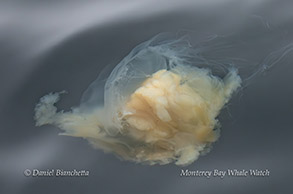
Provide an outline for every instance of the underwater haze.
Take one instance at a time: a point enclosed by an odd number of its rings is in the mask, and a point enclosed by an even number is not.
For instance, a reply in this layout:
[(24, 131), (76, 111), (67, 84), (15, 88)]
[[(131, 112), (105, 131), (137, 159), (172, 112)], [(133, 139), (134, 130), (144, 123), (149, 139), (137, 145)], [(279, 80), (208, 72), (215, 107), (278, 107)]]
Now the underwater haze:
[[(18, 194), (45, 193), (159, 193), (163, 194), (182, 193), (190, 194), (197, 193), (292, 193), (291, 187), (293, 168), (292, 140), (293, 130), (291, 121), (293, 114), (293, 2), (288, 0), (261, 0), (257, 1), (211, 0), (184, 0), (180, 1), (172, 0), (107, 0), (62, 1), (14, 0), (9, 1), (3, 0), (0, 4), (0, 140), (0, 193)], [(150, 94), (148, 90), (142, 90), (143, 86), (154, 78), (166, 90), (172, 88), (161, 80), (162, 67), (149, 68), (148, 80), (140, 80), (139, 84), (131, 82), (127, 79), (117, 87), (104, 88), (107, 79), (112, 71), (125, 57), (136, 56), (132, 50), (142, 43), (150, 40), (163, 32), (172, 32), (178, 37), (187, 36), (189, 41), (184, 43), (194, 49), (194, 52), (183, 53), (185, 60), (200, 68), (209, 67), (211, 75), (202, 69), (189, 69), (181, 64), (174, 66), (169, 83), (177, 83), (178, 88), (182, 86), (177, 77), (188, 75), (184, 83), (188, 82), (197, 76), (204, 79), (195, 82), (192, 93), (189, 87), (181, 90), (188, 91), (193, 100), (203, 95), (207, 107), (217, 107), (207, 113), (200, 109), (200, 115), (213, 115), (208, 117), (209, 135), (200, 138), (196, 132), (196, 140), (183, 136), (174, 140), (165, 138), (153, 147), (152, 141), (158, 137), (152, 132), (141, 138), (139, 128), (145, 130), (153, 120), (141, 121), (126, 115), (127, 124), (137, 131), (129, 133), (135, 142), (128, 137), (113, 141), (110, 132), (115, 124), (109, 116), (119, 103), (111, 94), (111, 88), (132, 97), (124, 110), (138, 112), (137, 95)], [(95, 140), (95, 135), (78, 133), (70, 130), (77, 126), (83, 129), (90, 124), (82, 120), (75, 126), (67, 121), (72, 117), (49, 118), (42, 115), (36, 118), (34, 109), (42, 96), (53, 97), (49, 103), (58, 101), (52, 92), (62, 92), (62, 96), (57, 104), (59, 115), (67, 116), (78, 109), (82, 112), (89, 113), (96, 105), (107, 101), (110, 111), (101, 114), (99, 122), (109, 126), (106, 137)], [(173, 106), (170, 116), (159, 107), (156, 114), (163, 122), (155, 128), (165, 125), (171, 118), (181, 125), (178, 130), (185, 130), (188, 123), (182, 121), (192, 114)], [(79, 176), (56, 176), (48, 173), (53, 170), (86, 171), (90, 174)], [(221, 85), (222, 89), (228, 87), (230, 82), (235, 84), (225, 96), (224, 92), (214, 93), (214, 85)], [(197, 149), (184, 154), (180, 145), (197, 145)], [(43, 103), (45, 109), (56, 113), (55, 106)], [(125, 152), (130, 146), (132, 150), (145, 151), (139, 159), (137, 152)], [(35, 171), (43, 171), (50, 175), (32, 175)], [(149, 145), (141, 150), (136, 148), (138, 139), (140, 145)], [(69, 136), (57, 134), (62, 133), (57, 127), (63, 128)], [(149, 104), (158, 107), (152, 95)], [(163, 97), (169, 98), (176, 95), (179, 90)], [(234, 80), (223, 81), (228, 73)], [(177, 45), (173, 47), (168, 47), (166, 52), (181, 47)], [(196, 65), (192, 54), (196, 55), (200, 60)], [(216, 106), (217, 94), (222, 101)], [(144, 61), (152, 61), (146, 53)], [(110, 95), (104, 99), (103, 90)], [(103, 83), (102, 87), (90, 83)], [(221, 133), (212, 130), (219, 127)], [(167, 132), (172, 132), (173, 128), (168, 128)], [(204, 150), (200, 157), (198, 152)], [(198, 85), (204, 82), (208, 85)], [(127, 84), (134, 87), (129, 89)], [(117, 156), (107, 152), (114, 152)], [(154, 150), (160, 155), (155, 155)], [(162, 53), (159, 47), (158, 53)]]

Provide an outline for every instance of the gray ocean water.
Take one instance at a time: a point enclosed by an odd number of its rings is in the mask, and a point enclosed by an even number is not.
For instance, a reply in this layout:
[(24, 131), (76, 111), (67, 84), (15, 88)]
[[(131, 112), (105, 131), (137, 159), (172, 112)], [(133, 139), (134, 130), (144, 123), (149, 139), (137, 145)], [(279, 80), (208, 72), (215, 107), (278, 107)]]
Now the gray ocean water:
[[(68, 110), (73, 106), (77, 106), (84, 91), (106, 65), (117, 63), (130, 52), (133, 47), (161, 32), (184, 30), (190, 30), (200, 34), (237, 34), (235, 41), (259, 42), (258, 47), (241, 50), (241, 54), (249, 59), (260, 59), (271, 51), (293, 41), (293, 1), (277, 0), (240, 1), (222, 0), (218, 1), (164, 0), (122, 0), (97, 0), (63, 0), (59, 1), (17, 0), (6, 1), (2, 0), (0, 4), (0, 157), (0, 194), (65, 193), (99, 193), (104, 194), (123, 193), (184, 193), (188, 194), (199, 193), (273, 193), (292, 194), (293, 130), (292, 124), (293, 108), (293, 57), (290, 53), (265, 73), (254, 78), (230, 103), (220, 118), (222, 126), (220, 139), (215, 143), (212, 151), (188, 167), (179, 167), (172, 164), (163, 166), (148, 166), (119, 160), (114, 156), (92, 148), (85, 139), (62, 136), (58, 136), (59, 130), (51, 126), (35, 127), (33, 118), (35, 105), (42, 96), (50, 92), (66, 90), (68, 94), (64, 95), (59, 104), (60, 109)], [(269, 170), (269, 176), (261, 177), (188, 177), (180, 177), (182, 169), (207, 171), (235, 169), (242, 170)], [(86, 177), (26, 177), (23, 172), (27, 169), (33, 170), (62, 169), (67, 170), (80, 169), (89, 171), (90, 175)]]

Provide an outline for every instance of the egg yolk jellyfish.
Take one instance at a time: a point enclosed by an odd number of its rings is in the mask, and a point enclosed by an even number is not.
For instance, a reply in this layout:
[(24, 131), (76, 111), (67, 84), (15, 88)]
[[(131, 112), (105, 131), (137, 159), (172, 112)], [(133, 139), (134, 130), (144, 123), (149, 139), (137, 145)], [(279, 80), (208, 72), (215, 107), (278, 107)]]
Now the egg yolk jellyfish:
[[(55, 125), (63, 131), (62, 135), (86, 138), (94, 147), (108, 152), (115, 153), (118, 157), (135, 162), (149, 164), (167, 164), (173, 162), (177, 165), (188, 165), (195, 161), (200, 154), (208, 152), (213, 144), (219, 137), (220, 124), (217, 118), (221, 110), (228, 102), (232, 95), (252, 76), (266, 68), (262, 65), (255, 67), (248, 74), (238, 75), (238, 69), (242, 69), (227, 59), (223, 60), (208, 59), (204, 55), (207, 50), (217, 48), (217, 44), (212, 43), (217, 37), (211, 37), (192, 46), (185, 36), (177, 38), (171, 38), (166, 34), (160, 34), (136, 47), (115, 67), (108, 66), (90, 86), (84, 93), (79, 107), (73, 108), (70, 112), (58, 111), (55, 105), (63, 92), (49, 94), (41, 98), (35, 109), (35, 118), (37, 127), (48, 124)], [(213, 45), (205, 46), (205, 42)]]

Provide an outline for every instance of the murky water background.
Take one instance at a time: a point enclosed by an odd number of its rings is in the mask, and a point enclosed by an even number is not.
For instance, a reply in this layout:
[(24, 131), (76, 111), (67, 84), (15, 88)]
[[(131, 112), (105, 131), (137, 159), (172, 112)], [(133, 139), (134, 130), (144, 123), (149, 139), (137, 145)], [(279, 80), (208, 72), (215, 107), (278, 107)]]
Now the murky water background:
[[(252, 50), (241, 50), (250, 58), (262, 56), (269, 50), (289, 42), (293, 42), (293, 1), (231, 1), (227, 0), (217, 1), (172, 1), (162, 0), (120, 1), (116, 0), (106, 1), (42, 1), (29, 0), (27, 1), (0, 1), (0, 124), (0, 193), (174, 193), (290, 193), (293, 172), (292, 139), (293, 91), (292, 87), (293, 79), (292, 57), (288, 56), (283, 62), (268, 71), (265, 76), (259, 76), (243, 91), (242, 95), (233, 99), (228, 112), (222, 116), (222, 131), (220, 139), (210, 153), (184, 169), (196, 170), (259, 169), (270, 169), (270, 176), (262, 178), (227, 177), (223, 179), (196, 177), (186, 178), (180, 176), (181, 168), (174, 165), (158, 166), (147, 166), (120, 161), (114, 156), (92, 148), (85, 140), (63, 136), (57, 136), (59, 130), (49, 126), (38, 128), (34, 126), (33, 109), (39, 98), (49, 92), (67, 89), (68, 93), (59, 104), (66, 111), (72, 106), (77, 106), (83, 92), (105, 65), (119, 62), (134, 46), (160, 32), (182, 29), (195, 30), (199, 33), (226, 34), (237, 31), (242, 40), (262, 40), (265, 46)], [(84, 169), (90, 171), (90, 176), (81, 178), (75, 177), (24, 177), (23, 170), (34, 169)], [(244, 18), (249, 15), (255, 17), (254, 21), (273, 30), (268, 38), (262, 39), (265, 35)]]

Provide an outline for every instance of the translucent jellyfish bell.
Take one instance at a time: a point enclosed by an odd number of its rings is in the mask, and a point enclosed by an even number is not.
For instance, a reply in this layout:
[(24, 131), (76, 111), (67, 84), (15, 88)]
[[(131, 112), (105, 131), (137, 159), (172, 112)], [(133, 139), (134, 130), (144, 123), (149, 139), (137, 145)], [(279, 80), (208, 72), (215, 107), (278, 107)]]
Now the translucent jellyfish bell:
[[(109, 132), (117, 133), (117, 129), (121, 129), (121, 123), (119, 119), (118, 111), (134, 91), (138, 88), (140, 84), (148, 78), (154, 73), (162, 69), (169, 69), (177, 65), (179, 62), (184, 63), (184, 56), (188, 57), (187, 49), (189, 48), (188, 42), (184, 42), (184, 36), (180, 39), (174, 39), (170, 38), (172, 35), (168, 33), (162, 33), (147, 41), (137, 46), (114, 68), (111, 66), (107, 66), (99, 76), (83, 94), (81, 102), (81, 107), (91, 107), (101, 105), (105, 107), (105, 122), (107, 119), (106, 128)], [(175, 48), (184, 43), (180, 48)]]
[[(254, 76), (258, 73), (263, 71), (263, 65), (251, 65), (246, 62), (242, 63), (238, 60), (239, 65), (222, 53), (217, 58), (212, 55), (225, 49), (217, 44), (217, 36), (208, 38), (204, 41), (198, 41), (193, 48), (185, 35), (180, 38), (172, 37), (165, 33), (157, 36), (137, 46), (115, 67), (107, 66), (98, 77), (83, 94), (80, 107), (74, 108), (69, 112), (57, 111), (55, 104), (59, 99), (59, 93), (51, 93), (41, 98), (35, 109), (35, 118), (37, 126), (52, 124), (64, 131), (64, 135), (86, 138), (94, 147), (114, 153), (121, 158), (136, 162), (150, 164), (166, 164), (174, 161), (177, 165), (187, 165), (195, 161), (201, 153), (209, 151), (210, 145), (219, 138), (220, 123), (217, 117), (223, 107), (227, 104), (233, 93)], [(271, 55), (265, 60), (266, 64), (272, 64), (280, 59), (281, 50), (275, 53), (277, 57)], [(245, 63), (243, 76), (238, 76), (238, 69), (242, 68)], [(285, 48), (286, 52), (293, 47)], [(221, 44), (223, 39), (219, 39)]]

